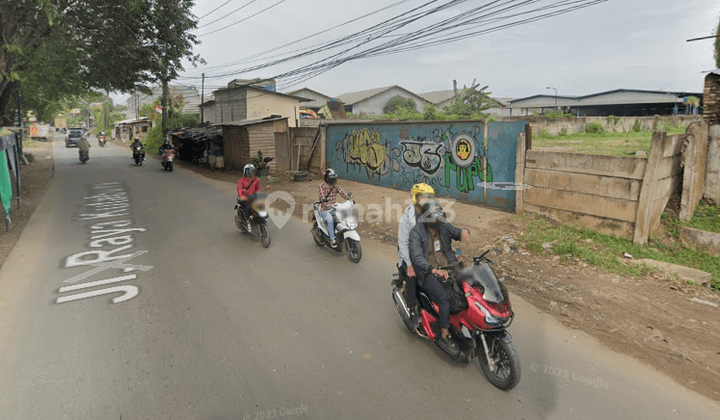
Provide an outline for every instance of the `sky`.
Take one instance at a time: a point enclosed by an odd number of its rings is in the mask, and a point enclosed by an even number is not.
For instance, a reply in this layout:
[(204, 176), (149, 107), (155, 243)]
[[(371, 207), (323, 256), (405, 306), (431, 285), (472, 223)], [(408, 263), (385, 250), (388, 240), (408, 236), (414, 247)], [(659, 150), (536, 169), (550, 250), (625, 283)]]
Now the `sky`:
[[(633, 89), (702, 92), (704, 71), (715, 68), (713, 57), (713, 39), (686, 43), (687, 39), (711, 35), (720, 20), (720, 4), (714, 0), (611, 0), (584, 9), (460, 41), (407, 52), (351, 61), (284, 91), (307, 87), (333, 97), (348, 92), (392, 85), (398, 85), (417, 93), (451, 89), (455, 79), (461, 87), (476, 81), (497, 97), (518, 98), (539, 94), (555, 94), (546, 87), (555, 87), (559, 95), (575, 96), (622, 88)], [(270, 78), (327, 56), (331, 52), (255, 71), (220, 77), (211, 77), (235, 72), (248, 65), (227, 66), (230, 62), (254, 55), (327, 29), (389, 5), (397, 0), (286, 0), (263, 12), (279, 0), (197, 0), (193, 13), (201, 19), (195, 32), (201, 41), (194, 49), (208, 64), (193, 68), (190, 64), (175, 83), (201, 88), (200, 74), (206, 72), (205, 93), (209, 93), (236, 78)], [(382, 22), (431, 0), (407, 0), (401, 4), (369, 17), (274, 52), (270, 55), (293, 52), (300, 48), (345, 36), (367, 28), (387, 28)], [(465, 0), (463, 4), (417, 21), (390, 34), (415, 33), (443, 19), (452, 19), (473, 7), (488, 4), (490, 0)], [(246, 20), (212, 34), (205, 33), (242, 20)], [(535, 0), (538, 5), (555, 3), (562, 0)], [(391, 38), (387, 38), (359, 46), (360, 50)], [(256, 58), (255, 64), (271, 61), (266, 55)], [(443, 4), (450, 0), (439, 0), (434, 4)], [(288, 85), (279, 79), (278, 86)]]

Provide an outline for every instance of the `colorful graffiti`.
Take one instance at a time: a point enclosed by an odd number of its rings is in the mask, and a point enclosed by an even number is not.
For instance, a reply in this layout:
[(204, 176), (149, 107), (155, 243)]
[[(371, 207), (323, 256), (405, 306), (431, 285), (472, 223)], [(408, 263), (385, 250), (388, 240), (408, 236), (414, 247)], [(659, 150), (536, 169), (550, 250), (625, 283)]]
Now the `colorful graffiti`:
[[(456, 122), (439, 127), (437, 123), (375, 124), (369, 126), (355, 125), (349, 127), (345, 125), (329, 126), (328, 131), (328, 141), (335, 141), (334, 149), (328, 157), (328, 163), (336, 169), (338, 164), (345, 164), (345, 171), (339, 171), (340, 177), (384, 186), (408, 189), (414, 184), (421, 182), (431, 184), (440, 195), (458, 197), (506, 208), (514, 205), (514, 196), (507, 192), (483, 188), (483, 182), (505, 181), (514, 182), (515, 153), (518, 133), (523, 132), (525, 123), (495, 123), (489, 125), (489, 139), (484, 138), (485, 131), (480, 123)], [(501, 165), (499, 172), (494, 165)]]
[(381, 141), (379, 132), (371, 132), (366, 128), (359, 131), (354, 130), (350, 133), (346, 133), (344, 137), (336, 143), (336, 150), (338, 154), (338, 158), (343, 160), (349, 166), (358, 166), (364, 168), (367, 172), (369, 180), (376, 176), (388, 174), (390, 166), (390, 154), (388, 149), (388, 145), (383, 145)]

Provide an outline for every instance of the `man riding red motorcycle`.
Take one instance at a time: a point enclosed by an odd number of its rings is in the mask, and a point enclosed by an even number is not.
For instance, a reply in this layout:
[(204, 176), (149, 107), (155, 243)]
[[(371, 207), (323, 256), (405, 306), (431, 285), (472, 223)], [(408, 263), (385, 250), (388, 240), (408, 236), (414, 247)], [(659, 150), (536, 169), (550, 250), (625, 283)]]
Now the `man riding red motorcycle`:
[(439, 305), (439, 325), (442, 333), (438, 343), (450, 354), (457, 354), (460, 350), (449, 334), (450, 323), (450, 299), (441, 280), (449, 279), (449, 273), (438, 268), (453, 265), (457, 260), (451, 246), (452, 240), (461, 241), (469, 241), (469, 235), (467, 230), (457, 228), (446, 221), (442, 207), (436, 201), (431, 201), (424, 204), (421, 208), (421, 214), (416, 225), (410, 232), (409, 251), (411, 261), (417, 275), (418, 286), (427, 293), (430, 298)]
[(240, 179), (237, 186), (238, 200), (238, 204), (240, 204), (243, 217), (247, 222), (249, 231), (251, 228), (248, 219), (248, 210), (249, 196), (260, 191), (260, 180), (254, 177), (255, 167), (251, 163), (244, 166), (244, 177)]

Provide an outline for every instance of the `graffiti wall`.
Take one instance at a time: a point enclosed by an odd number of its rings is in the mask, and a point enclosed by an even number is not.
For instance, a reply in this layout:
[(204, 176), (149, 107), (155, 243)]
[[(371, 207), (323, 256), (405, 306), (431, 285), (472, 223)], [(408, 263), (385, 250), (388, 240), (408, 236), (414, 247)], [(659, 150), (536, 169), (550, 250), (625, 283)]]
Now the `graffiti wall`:
[(485, 139), (483, 122), (465, 122), (399, 123), (343, 124), (329, 125), (327, 129), (327, 162), (343, 179), (408, 190), (416, 183), (424, 182), (432, 186), (438, 195), (474, 201), (505, 210), (515, 210), (515, 190), (489, 187), (482, 182), (514, 183), (517, 140), (517, 134), (524, 132), (525, 122), (490, 122)]

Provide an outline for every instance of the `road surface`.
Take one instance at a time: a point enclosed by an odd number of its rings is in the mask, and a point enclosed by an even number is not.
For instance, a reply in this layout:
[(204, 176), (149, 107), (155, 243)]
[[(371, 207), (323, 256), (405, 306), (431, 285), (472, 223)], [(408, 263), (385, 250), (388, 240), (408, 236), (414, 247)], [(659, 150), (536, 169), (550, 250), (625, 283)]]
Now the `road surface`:
[[(477, 363), (465, 365), (452, 362), (432, 343), (406, 332), (390, 298), (390, 276), (394, 269), (395, 249), (364, 241), (364, 258), (359, 264), (314, 245), (307, 225), (292, 219), (281, 229), (272, 225), (273, 244), (267, 249), (239, 233), (233, 222), (234, 185), (206, 179), (183, 169), (165, 173), (157, 161), (148, 159), (141, 168), (131, 163), (130, 151), (111, 144), (103, 149), (93, 143), (88, 164), (81, 165), (76, 152), (57, 140), (54, 146), (55, 180), (0, 273), (0, 419), (238, 420), (243, 419), (406, 419), (410, 418), (577, 419), (720, 419), (719, 404), (692, 392), (638, 362), (605, 350), (582, 332), (565, 329), (544, 313), (515, 297), (516, 323), (510, 328), (523, 365), (521, 384), (511, 392), (498, 391), (485, 380)], [(124, 255), (125, 266), (109, 267), (108, 259)], [(84, 265), (99, 257), (106, 266)]]

